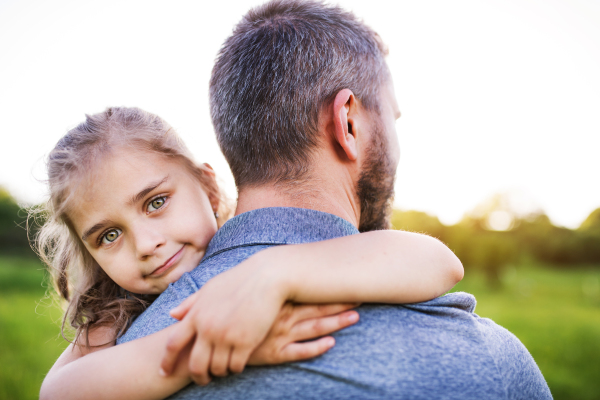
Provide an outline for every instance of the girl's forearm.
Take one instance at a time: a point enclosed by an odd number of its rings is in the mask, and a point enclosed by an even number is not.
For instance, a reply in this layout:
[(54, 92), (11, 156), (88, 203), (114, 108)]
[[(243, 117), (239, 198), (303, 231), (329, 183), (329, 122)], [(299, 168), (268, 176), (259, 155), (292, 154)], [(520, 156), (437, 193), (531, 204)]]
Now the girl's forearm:
[(40, 399), (162, 399), (174, 393), (190, 383), (187, 358), (190, 352), (186, 349), (182, 354), (182, 358), (173, 374), (163, 378), (159, 373), (160, 364), (169, 335), (173, 326), (143, 338), (117, 346), (94, 352), (68, 363), (54, 367), (43, 382), (40, 394)]
[(280, 285), (284, 286), (289, 301), (299, 302), (337, 302), (342, 301), (359, 302), (410, 303), (429, 300), (449, 291), (463, 276), (463, 268), (460, 261), (449, 248), (436, 239), (429, 236), (406, 232), (389, 230), (372, 232), (325, 241), (306, 244), (276, 247), (258, 253), (256, 262), (269, 267), (269, 274), (275, 274)]

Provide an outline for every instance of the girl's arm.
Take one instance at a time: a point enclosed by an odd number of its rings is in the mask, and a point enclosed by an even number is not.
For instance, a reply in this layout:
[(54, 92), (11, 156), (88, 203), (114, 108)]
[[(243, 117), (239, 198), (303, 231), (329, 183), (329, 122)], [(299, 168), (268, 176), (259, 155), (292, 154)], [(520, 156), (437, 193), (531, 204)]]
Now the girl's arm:
[[(168, 337), (176, 329), (176, 324), (152, 335), (117, 346), (112, 343), (97, 347), (87, 348), (71, 344), (58, 359), (45, 378), (40, 391), (40, 399), (163, 399), (191, 383), (188, 359), (191, 345), (184, 349), (180, 355), (180, 361), (171, 375), (167, 376), (159, 374), (160, 364)], [(325, 337), (315, 340), (307, 341), (333, 332), (355, 323), (358, 319), (358, 314), (354, 311), (346, 311), (356, 305), (340, 304), (323, 306), (307, 305), (302, 306), (286, 303), (279, 313), (271, 330), (266, 338), (250, 357), (249, 363), (253, 365), (275, 364), (315, 357), (329, 350), (334, 344), (333, 338)], [(110, 329), (98, 328), (90, 332), (90, 345), (105, 343), (113, 338)]]
[(451, 289), (463, 276), (462, 264), (450, 249), (438, 240), (428, 236), (401, 231), (388, 230), (372, 232), (313, 243), (273, 247), (258, 253), (239, 265), (211, 279), (206, 285), (171, 312), (172, 316), (182, 321), (169, 340), (162, 368), (168, 374), (176, 364), (178, 353), (196, 337), (195, 346), (214, 352), (212, 359), (191, 357), (189, 365), (195, 382), (204, 382), (210, 374), (220, 376), (230, 371), (238, 372), (242, 370), (255, 345), (263, 339), (280, 304), (286, 301), (310, 303), (348, 301), (357, 302), (408, 303), (430, 300)]
[[(170, 377), (159, 377), (157, 370), (161, 355), (160, 350), (150, 351), (157, 346), (164, 346), (173, 326), (149, 336), (115, 347), (112, 338), (113, 333), (110, 329), (101, 327), (90, 331), (90, 345), (95, 347), (88, 348), (72, 344), (68, 346), (45, 377), (40, 390), (40, 399), (76, 399), (163, 398), (184, 387), (189, 382), (185, 363), (181, 363)], [(189, 351), (183, 351), (181, 355), (182, 361), (189, 355)], [(112, 341), (109, 345), (95, 346), (108, 341)]]
[(403, 231), (388, 230), (370, 232), (326, 241), (290, 246), (278, 246), (257, 254), (255, 260), (249, 259), (249, 263), (262, 264), (270, 273), (279, 274), (278, 279), (282, 282), (288, 300), (299, 302), (335, 302), (339, 301), (389, 303), (412, 303), (430, 300), (445, 293), (463, 278), (464, 272), (462, 264), (452, 251), (440, 241), (430, 236)]

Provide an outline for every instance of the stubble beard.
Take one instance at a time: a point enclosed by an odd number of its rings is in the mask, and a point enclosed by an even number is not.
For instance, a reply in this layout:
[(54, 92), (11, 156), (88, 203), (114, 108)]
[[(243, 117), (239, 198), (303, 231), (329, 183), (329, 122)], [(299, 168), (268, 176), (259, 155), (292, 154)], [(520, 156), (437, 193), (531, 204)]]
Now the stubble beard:
[(361, 211), (359, 225), (359, 232), (365, 232), (379, 230), (390, 229), (391, 225), (391, 214), (394, 195), (394, 185), (396, 168), (389, 156), (387, 142), (385, 135), (380, 127), (376, 127), (372, 135), (373, 139), (370, 147), (367, 151), (361, 174), (357, 183), (357, 194), (359, 199)]

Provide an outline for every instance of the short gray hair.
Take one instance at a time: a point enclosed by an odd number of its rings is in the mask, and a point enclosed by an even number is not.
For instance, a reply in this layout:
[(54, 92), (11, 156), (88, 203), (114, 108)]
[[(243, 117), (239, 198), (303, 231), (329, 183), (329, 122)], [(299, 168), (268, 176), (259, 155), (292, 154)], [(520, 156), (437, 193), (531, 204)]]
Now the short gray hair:
[(318, 132), (319, 114), (323, 107), (329, 105), (339, 91), (346, 88), (350, 89), (366, 109), (378, 111), (379, 88), (385, 81), (389, 74), (385, 60), (387, 50), (377, 34), (351, 13), (316, 1), (274, 0), (248, 11), (219, 51), (210, 82), (210, 103), (212, 119), (219, 144), (230, 166), (238, 188), (269, 183), (282, 183), (301, 180), (308, 173), (311, 152), (319, 142)]

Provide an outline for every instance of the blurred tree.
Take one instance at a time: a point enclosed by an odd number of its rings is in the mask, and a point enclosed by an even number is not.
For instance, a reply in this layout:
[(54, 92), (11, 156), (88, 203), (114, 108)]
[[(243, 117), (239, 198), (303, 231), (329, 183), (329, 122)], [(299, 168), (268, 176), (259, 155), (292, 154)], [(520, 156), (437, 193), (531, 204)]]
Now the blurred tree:
[(578, 229), (578, 230), (582, 231), (586, 231), (590, 232), (591, 231), (600, 232), (600, 208), (598, 208), (593, 211), (590, 214), (582, 223)]
[(486, 275), (489, 285), (495, 288), (500, 286), (502, 273), (506, 266), (517, 261), (520, 257), (520, 251), (513, 233), (509, 231), (494, 231), (487, 229), (484, 218), (466, 217), (454, 226), (447, 227), (446, 243), (462, 261), (466, 270), (474, 269), (482, 271)]
[(484, 271), (490, 285), (495, 288), (499, 287), (501, 283), (501, 278), (505, 267), (514, 262), (519, 258), (519, 252), (513, 236), (508, 232), (490, 232), (479, 237), (482, 239), (482, 258), (478, 261), (480, 266)]
[(443, 240), (445, 226), (441, 223), (437, 217), (428, 214), (424, 212), (416, 211), (407, 211), (393, 210), (392, 219), (392, 225), (395, 229), (413, 232), (423, 233), (437, 238)]
[(591, 212), (578, 229), (577, 233), (579, 237), (578, 241), (581, 248), (578, 250), (583, 254), (585, 254), (585, 262), (600, 262), (600, 208), (598, 208)]
[(26, 230), (27, 212), (20, 207), (15, 200), (6, 189), (0, 187), (0, 253), (8, 253), (29, 254), (32, 252), (29, 245)]

